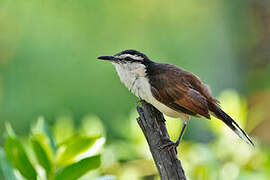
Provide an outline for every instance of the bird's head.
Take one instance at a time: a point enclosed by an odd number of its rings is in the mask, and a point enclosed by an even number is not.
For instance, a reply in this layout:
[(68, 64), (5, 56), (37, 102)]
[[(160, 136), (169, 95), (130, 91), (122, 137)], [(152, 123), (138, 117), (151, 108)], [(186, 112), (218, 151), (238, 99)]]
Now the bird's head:
[(120, 64), (141, 64), (146, 65), (151, 62), (149, 58), (144, 54), (138, 51), (129, 49), (131, 50), (125, 50), (112, 56), (101, 56), (97, 58), (99, 59), (109, 61), (113, 63)]

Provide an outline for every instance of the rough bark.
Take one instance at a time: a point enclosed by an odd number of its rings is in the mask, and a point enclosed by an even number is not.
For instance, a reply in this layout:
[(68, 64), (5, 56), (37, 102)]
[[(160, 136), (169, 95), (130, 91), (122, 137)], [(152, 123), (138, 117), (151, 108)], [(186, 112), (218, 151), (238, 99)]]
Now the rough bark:
[(164, 145), (169, 140), (169, 136), (165, 124), (165, 120), (162, 114), (155, 108), (152, 105), (142, 101), (142, 107), (137, 106), (137, 110), (139, 114), (137, 121), (145, 136), (147, 141), (154, 160), (160, 176), (161, 180), (186, 180), (185, 174), (181, 164), (177, 157), (177, 153), (174, 148), (170, 149), (166, 148), (160, 150), (160, 146)]

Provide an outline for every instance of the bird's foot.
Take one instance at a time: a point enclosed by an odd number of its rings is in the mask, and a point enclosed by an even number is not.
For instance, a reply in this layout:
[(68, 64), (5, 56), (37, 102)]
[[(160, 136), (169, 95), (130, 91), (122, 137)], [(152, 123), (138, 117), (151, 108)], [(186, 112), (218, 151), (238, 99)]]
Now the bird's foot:
[(173, 148), (176, 152), (177, 155), (177, 148), (179, 144), (179, 142), (176, 142), (170, 141), (164, 144), (159, 147), (160, 150), (167, 149), (168, 149), (168, 151), (172, 150)]

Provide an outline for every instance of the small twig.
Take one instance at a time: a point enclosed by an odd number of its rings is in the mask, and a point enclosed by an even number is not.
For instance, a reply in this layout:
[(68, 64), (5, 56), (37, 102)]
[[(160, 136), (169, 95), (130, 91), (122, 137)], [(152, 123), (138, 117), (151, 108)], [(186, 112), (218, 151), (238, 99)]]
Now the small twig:
[(176, 151), (173, 148), (169, 150), (167, 148), (163, 149), (160, 149), (161, 146), (165, 144), (169, 140), (169, 136), (165, 124), (165, 120), (162, 114), (155, 108), (150, 104), (146, 103), (145, 101), (141, 101), (143, 107), (137, 106), (137, 110), (139, 114), (137, 121), (145, 136), (147, 141), (154, 160), (160, 176), (161, 180), (186, 180), (185, 174), (180, 161), (178, 160)]

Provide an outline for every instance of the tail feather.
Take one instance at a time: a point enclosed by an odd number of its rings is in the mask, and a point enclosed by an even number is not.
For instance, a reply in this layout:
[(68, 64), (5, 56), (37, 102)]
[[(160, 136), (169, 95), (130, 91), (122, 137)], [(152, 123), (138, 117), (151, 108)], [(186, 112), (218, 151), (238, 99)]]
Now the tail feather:
[(220, 108), (218, 106), (214, 105), (213, 105), (211, 106), (210, 107), (211, 112), (212, 111), (215, 116), (221, 120), (229, 127), (242, 139), (248, 144), (252, 144), (250, 145), (254, 146), (254, 144), (251, 139), (243, 129), (227, 114)]

